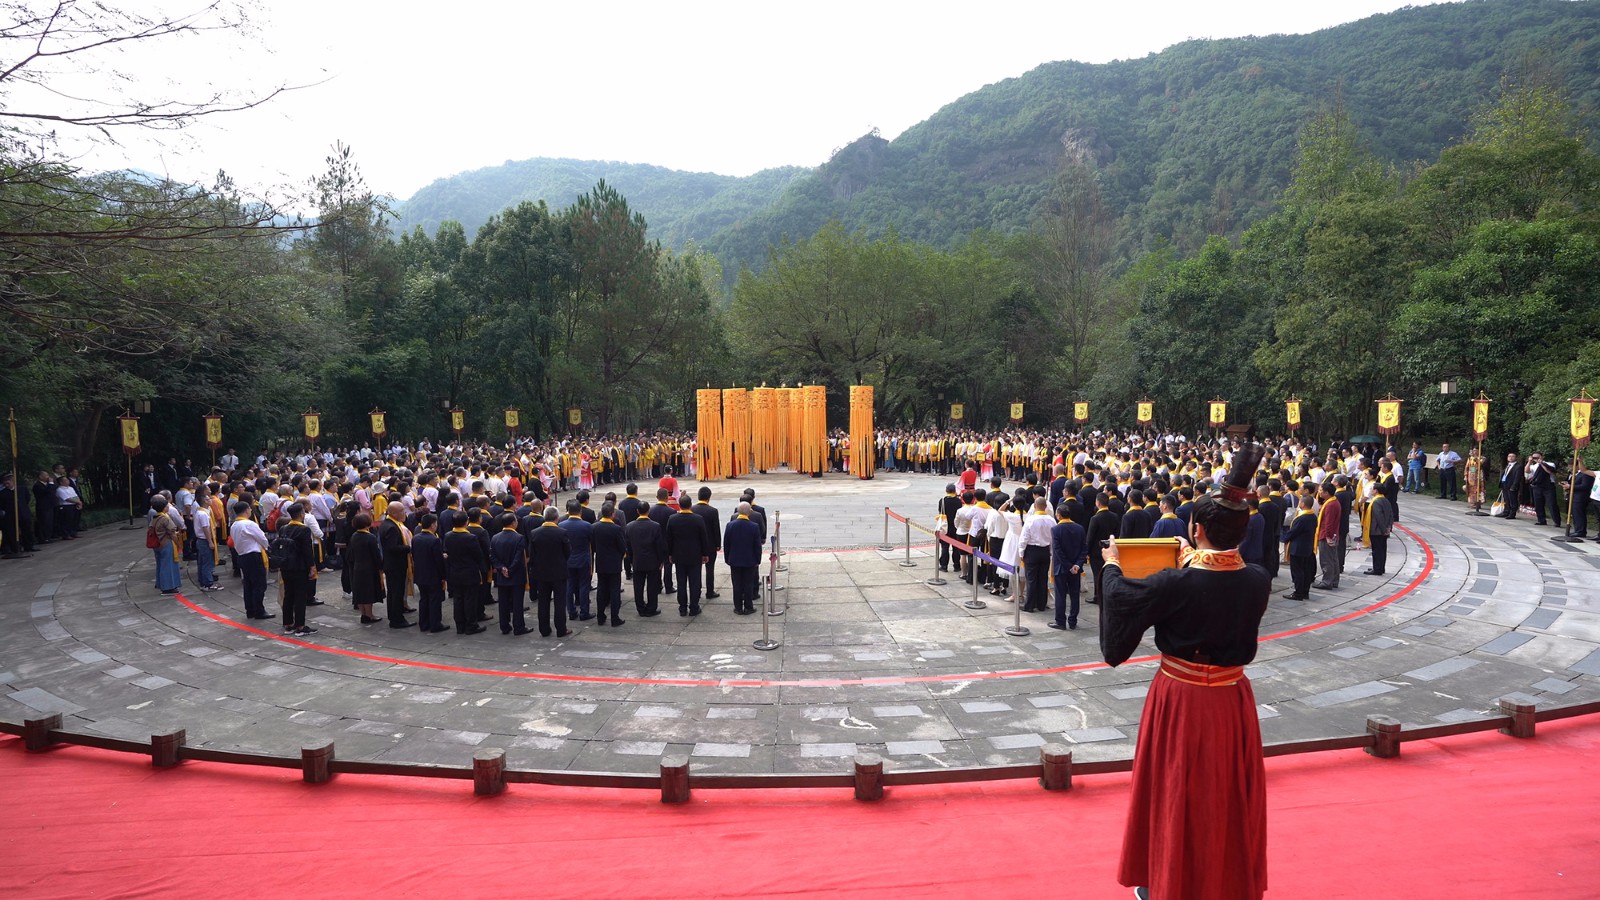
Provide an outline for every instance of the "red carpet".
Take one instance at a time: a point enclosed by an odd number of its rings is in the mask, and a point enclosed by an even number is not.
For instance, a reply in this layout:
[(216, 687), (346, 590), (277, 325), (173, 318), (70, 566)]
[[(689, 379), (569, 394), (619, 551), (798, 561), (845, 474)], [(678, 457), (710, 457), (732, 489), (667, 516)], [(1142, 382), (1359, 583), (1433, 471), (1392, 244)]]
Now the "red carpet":
[[(1049, 794), (1025, 783), (894, 789), (881, 804), (858, 804), (846, 791), (698, 792), (686, 807), (662, 806), (652, 793), (512, 786), (502, 798), (474, 799), (469, 782), (341, 776), (328, 786), (304, 786), (295, 772), (191, 763), (158, 772), (136, 757), (74, 747), (28, 755), (15, 738), (0, 738), (0, 773), (5, 785), (0, 828), (0, 889), (6, 897), (191, 896), (721, 897), (823, 893), (839, 897), (1091, 898), (1132, 896), (1112, 878), (1127, 799), (1127, 775), (1079, 778), (1067, 794)], [(1377, 760), (1355, 751), (1269, 760), (1269, 898), (1600, 897), (1600, 718), (1543, 724), (1531, 742), (1491, 733), (1406, 745), (1400, 760)]]

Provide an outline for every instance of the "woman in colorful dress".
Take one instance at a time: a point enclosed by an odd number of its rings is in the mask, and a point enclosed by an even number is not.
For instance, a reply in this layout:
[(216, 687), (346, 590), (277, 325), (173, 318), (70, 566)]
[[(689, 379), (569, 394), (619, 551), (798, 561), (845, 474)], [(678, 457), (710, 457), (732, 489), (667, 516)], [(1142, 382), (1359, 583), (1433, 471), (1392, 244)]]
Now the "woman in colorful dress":
[(1484, 463), (1478, 448), (1470, 449), (1465, 465), (1465, 483), (1468, 502), (1474, 512), (1480, 512), (1484, 499)]

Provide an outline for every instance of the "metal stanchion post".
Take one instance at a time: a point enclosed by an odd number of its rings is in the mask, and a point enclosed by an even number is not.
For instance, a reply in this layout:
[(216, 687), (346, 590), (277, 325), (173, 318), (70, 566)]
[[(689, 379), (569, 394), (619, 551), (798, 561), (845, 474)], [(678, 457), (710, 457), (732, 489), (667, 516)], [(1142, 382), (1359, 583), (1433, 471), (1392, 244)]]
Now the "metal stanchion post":
[(778, 561), (778, 555), (777, 551), (778, 539), (776, 535), (772, 538), (774, 550), (769, 559), (769, 572), (767, 577), (768, 585), (763, 620), (771, 616), (783, 615), (785, 610), (776, 607), (776, 591), (785, 589), (785, 586), (777, 585)]
[(780, 646), (780, 642), (773, 640), (770, 635), (770, 618), (773, 614), (773, 587), (776, 579), (777, 551), (777, 540), (775, 535), (773, 541), (773, 549), (769, 559), (769, 572), (765, 579), (765, 587), (763, 601), (762, 620), (763, 632), (761, 638), (753, 642), (753, 647), (758, 650), (769, 651), (776, 649)]
[[(945, 535), (935, 530), (934, 535), (935, 540), (934, 551), (936, 560), (941, 552), (948, 552), (944, 545)], [(948, 583), (940, 576), (940, 570), (936, 567), (932, 578), (925, 581), (925, 583), (931, 586), (943, 586)]]
[(1021, 579), (1020, 556), (1019, 565), (1013, 568), (1011, 575), (1011, 601), (1014, 606), (1014, 624), (1005, 629), (1005, 634), (1016, 637), (1026, 636), (1031, 633), (1029, 629), (1021, 624)]
[(972, 551), (968, 558), (969, 571), (971, 575), (972, 597), (962, 605), (968, 610), (981, 610), (987, 607), (986, 602), (978, 598), (978, 584), (977, 571), (978, 561), (976, 556), (977, 548), (972, 546)]
[(905, 557), (904, 561), (899, 564), (903, 567), (915, 567), (916, 563), (911, 558), (911, 528), (909, 519), (905, 519)]
[(884, 507), (884, 522), (882, 543), (879, 545), (878, 549), (885, 552), (894, 550), (889, 538), (889, 531), (890, 511), (889, 507)]
[[(776, 552), (780, 559), (780, 563), (778, 569), (780, 573), (788, 570), (787, 564), (782, 562), (782, 557), (787, 556), (786, 551), (783, 550), (781, 540), (781, 512), (774, 510), (774, 528), (773, 533), (775, 540)], [(779, 586), (775, 589), (781, 590), (783, 586)]]

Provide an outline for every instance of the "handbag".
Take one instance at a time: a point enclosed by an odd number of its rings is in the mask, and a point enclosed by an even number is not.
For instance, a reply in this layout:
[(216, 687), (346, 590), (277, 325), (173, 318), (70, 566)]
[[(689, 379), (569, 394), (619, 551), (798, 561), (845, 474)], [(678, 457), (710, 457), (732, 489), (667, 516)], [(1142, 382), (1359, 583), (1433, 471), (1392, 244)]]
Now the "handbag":
[(1503, 516), (1505, 511), (1505, 505), (1502, 494), (1497, 496), (1496, 500), (1491, 504), (1490, 515), (1497, 517)]

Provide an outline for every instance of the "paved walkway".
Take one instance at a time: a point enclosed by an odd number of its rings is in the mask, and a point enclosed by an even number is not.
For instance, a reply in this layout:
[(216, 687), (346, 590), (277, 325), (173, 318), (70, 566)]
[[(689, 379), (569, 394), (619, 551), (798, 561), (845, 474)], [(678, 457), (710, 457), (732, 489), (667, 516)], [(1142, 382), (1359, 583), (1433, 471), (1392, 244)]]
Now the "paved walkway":
[[(45, 712), (65, 713), (68, 727), (132, 739), (183, 726), (192, 745), (298, 755), (301, 744), (333, 737), (341, 758), (466, 765), (475, 747), (504, 746), (512, 766), (603, 771), (653, 771), (666, 748), (688, 750), (698, 771), (841, 771), (857, 750), (875, 750), (901, 769), (1036, 761), (1039, 744), (1064, 740), (1081, 760), (1131, 755), (1151, 664), (1104, 668), (1098, 654), (1096, 608), (1087, 605), (1078, 632), (1049, 631), (1043, 614), (1023, 614), (1027, 637), (1006, 636), (1015, 612), (1002, 600), (975, 614), (962, 608), (966, 585), (928, 586), (934, 563), (917, 535), (909, 568), (903, 551), (878, 552), (885, 504), (928, 523), (945, 478), (888, 474), (868, 483), (780, 475), (714, 485), (725, 518), (739, 487), (756, 486), (761, 503), (782, 514), (788, 568), (772, 628), (783, 647), (765, 654), (751, 648), (761, 622), (732, 614), (725, 568), (719, 566), (721, 598), (696, 619), (631, 617), (621, 629), (584, 626), (571, 638), (433, 635), (360, 626), (330, 579), (311, 620), (322, 632), (305, 642), (246, 627), (236, 579), (216, 594), (159, 595), (142, 532), (103, 528), (72, 544), (54, 544), (27, 560), (0, 562), (0, 717), (16, 721)], [(1400, 503), (1406, 535), (1392, 543), (1388, 577), (1344, 576), (1343, 587), (1303, 604), (1281, 599), (1288, 571), (1274, 593), (1252, 677), (1268, 742), (1358, 733), (1374, 712), (1419, 725), (1482, 717), (1507, 693), (1554, 705), (1600, 699), (1600, 546), (1551, 543), (1554, 529), (1463, 515), (1464, 506), (1406, 495)], [(1352, 552), (1347, 568), (1366, 569), (1366, 553)]]

